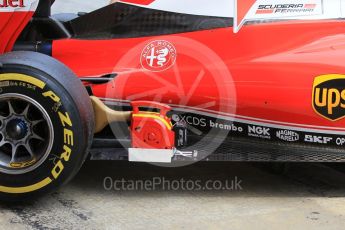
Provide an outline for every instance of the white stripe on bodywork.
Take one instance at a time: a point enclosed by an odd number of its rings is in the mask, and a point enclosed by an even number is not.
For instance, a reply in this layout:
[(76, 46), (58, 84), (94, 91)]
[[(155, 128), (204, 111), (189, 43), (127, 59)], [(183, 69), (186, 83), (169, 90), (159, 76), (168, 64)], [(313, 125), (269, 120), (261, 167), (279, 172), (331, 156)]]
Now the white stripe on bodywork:
[[(344, 135), (345, 131), (345, 126), (344, 128), (336, 127), (318, 126), (305, 124), (301, 124), (285, 122), (269, 120), (251, 117), (217, 112), (212, 110), (202, 109), (191, 107), (179, 105), (170, 105), (174, 111), (178, 111), (187, 113), (191, 113), (205, 116), (215, 118), (226, 120), (232, 122), (238, 122), (250, 125), (264, 126), (267, 127), (279, 129), (284, 129), (298, 131), (326, 134), (333, 134)], [(129, 106), (131, 101), (106, 98), (98, 98), (108, 105), (115, 105), (122, 106), (124, 105)]]
[[(221, 17), (235, 18), (234, 29), (235, 34), (247, 22), (255, 21), (256, 22), (271, 20), (284, 20), (291, 19), (308, 20), (335, 19), (345, 17), (345, 0), (257, 0), (254, 4), (248, 11), (248, 12), (242, 21), (237, 22), (237, 8), (242, 2), (247, 0), (219, 0), (215, 1), (205, 0), (155, 0), (152, 4), (146, 5), (135, 4), (123, 2), (124, 3), (152, 9), (185, 14)], [(271, 5), (284, 4), (316, 4), (316, 9), (312, 12), (297, 12), (269, 15), (260, 15), (256, 14), (259, 5)]]
[[(277, 0), (257, 0), (254, 4), (250, 9), (242, 21), (234, 23), (234, 32), (237, 33), (243, 25), (247, 22), (257, 22), (271, 20), (310, 20), (333, 19), (342, 18), (343, 15), (342, 10), (342, 5), (344, 5), (344, 0)], [(301, 12), (295, 11), (287, 13), (263, 14), (258, 14), (257, 11), (260, 5), (279, 5), (282, 4), (315, 4), (316, 6), (314, 10), (309, 12)], [(235, 4), (235, 19), (237, 14), (237, 8), (239, 3)], [(238, 2), (244, 0), (235, 0)]]
[(0, 7), (0, 13), (3, 12), (26, 12), (30, 11), (32, 12), (36, 11), (37, 8), (39, 3), (39, 0), (24, 0), (24, 7)]

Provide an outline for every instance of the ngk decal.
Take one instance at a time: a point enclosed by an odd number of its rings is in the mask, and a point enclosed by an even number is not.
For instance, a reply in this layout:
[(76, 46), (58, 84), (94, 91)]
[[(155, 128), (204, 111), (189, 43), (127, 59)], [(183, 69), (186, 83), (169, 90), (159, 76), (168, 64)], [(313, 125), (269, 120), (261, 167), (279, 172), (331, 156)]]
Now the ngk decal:
[(267, 139), (271, 139), (270, 130), (270, 128), (258, 126), (250, 125), (248, 127), (248, 136), (257, 137)]
[(300, 17), (317, 16), (321, 16), (323, 13), (323, 0), (258, 0), (256, 1), (252, 0), (235, 0), (235, 19), (234, 32), (238, 32), (241, 26), (243, 26), (246, 22), (253, 21), (270, 20), (274, 19), (278, 20), (291, 19), (299, 19)]
[(341, 119), (345, 117), (345, 75), (332, 74), (330, 75), (323, 75), (315, 78), (314, 81), (313, 87), (312, 102), (313, 108), (317, 114), (329, 120), (334, 121)]
[(17, 7), (25, 7), (24, 2), (24, 0), (4, 0), (0, 1), (0, 8), (8, 7), (12, 7), (16, 8)]
[(150, 71), (156, 72), (161, 71), (167, 70), (175, 64), (177, 55), (176, 50), (173, 44), (167, 41), (161, 40), (157, 40), (159, 41), (154, 41), (149, 43), (144, 49), (141, 55), (141, 63), (142, 67)]

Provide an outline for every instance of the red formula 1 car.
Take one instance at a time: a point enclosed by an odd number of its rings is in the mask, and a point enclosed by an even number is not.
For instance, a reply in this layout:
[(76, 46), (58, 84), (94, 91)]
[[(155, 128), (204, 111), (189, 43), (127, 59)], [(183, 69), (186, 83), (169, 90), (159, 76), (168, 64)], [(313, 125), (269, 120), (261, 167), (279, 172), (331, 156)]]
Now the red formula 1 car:
[(68, 181), (75, 175), (90, 152), (92, 159), (110, 159), (182, 165), (200, 160), (338, 162), (345, 162), (345, 23), (345, 0), (248, 0), (244, 1), (224, 0), (213, 1), (205, 0), (122, 0), (89, 13), (51, 15), (52, 0), (1, 0), (0, 8), (0, 198), (5, 199), (18, 199), (48, 192)]

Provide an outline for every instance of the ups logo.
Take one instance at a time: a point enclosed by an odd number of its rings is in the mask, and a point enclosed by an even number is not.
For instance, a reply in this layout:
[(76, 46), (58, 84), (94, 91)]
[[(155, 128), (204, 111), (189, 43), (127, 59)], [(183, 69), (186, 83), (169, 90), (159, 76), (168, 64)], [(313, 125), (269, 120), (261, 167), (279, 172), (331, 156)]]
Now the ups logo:
[(327, 119), (334, 121), (338, 120), (345, 117), (345, 75), (333, 74), (328, 75), (323, 75), (315, 78), (313, 86), (313, 100), (312, 105), (315, 112)]

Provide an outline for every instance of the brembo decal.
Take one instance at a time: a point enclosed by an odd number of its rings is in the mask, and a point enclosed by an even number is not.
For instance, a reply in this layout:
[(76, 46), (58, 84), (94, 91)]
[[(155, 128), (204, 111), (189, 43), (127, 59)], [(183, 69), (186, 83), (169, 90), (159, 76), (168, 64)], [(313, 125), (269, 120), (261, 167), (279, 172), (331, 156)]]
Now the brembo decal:
[(312, 102), (312, 106), (315, 112), (321, 116), (327, 119), (332, 121), (336, 121), (345, 117), (345, 75), (333, 74), (328, 75), (323, 75), (315, 78), (313, 85)]

